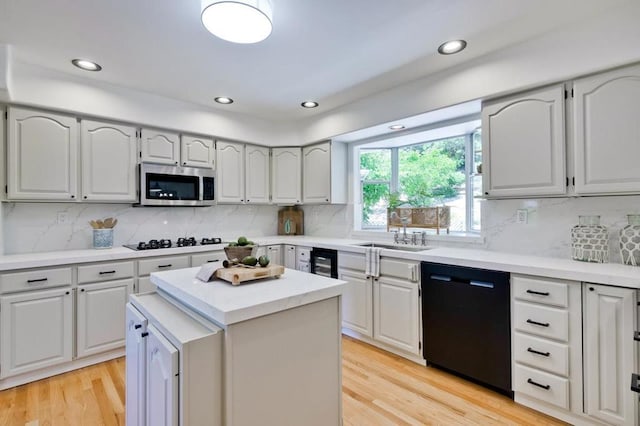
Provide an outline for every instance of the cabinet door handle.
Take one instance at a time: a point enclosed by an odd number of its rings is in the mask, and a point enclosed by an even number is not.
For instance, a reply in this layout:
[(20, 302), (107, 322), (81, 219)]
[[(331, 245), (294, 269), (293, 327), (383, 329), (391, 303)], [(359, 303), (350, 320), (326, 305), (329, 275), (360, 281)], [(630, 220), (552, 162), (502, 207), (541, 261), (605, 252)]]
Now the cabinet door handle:
[(636, 341), (640, 341), (640, 331), (636, 331), (635, 333), (634, 331), (634, 340)]
[(221, 260), (217, 259), (213, 259), (215, 260), (208, 260), (205, 262), (209, 263), (218, 262)]
[(551, 386), (549, 385), (543, 385), (534, 381), (530, 378), (527, 380), (527, 384), (528, 383), (546, 390), (549, 390)]
[(528, 352), (543, 356), (548, 357), (550, 356), (550, 352), (543, 352), (535, 350), (529, 347), (527, 350)]
[(48, 280), (48, 278), (44, 277), (46, 278), (35, 279), (27, 280), (27, 283), (30, 283), (43, 282)]
[(158, 265), (158, 268), (167, 268), (172, 266), (172, 264), (167, 264), (163, 265)]
[(143, 332), (142, 334), (141, 332), (141, 337), (143, 337), (143, 338), (148, 336), (149, 333), (147, 332)]
[(549, 327), (550, 325), (550, 323), (543, 323), (539, 322), (529, 319), (526, 320), (527, 323), (539, 326), (545, 327)]
[(551, 294), (548, 292), (541, 292), (527, 289), (529, 290), (525, 291), (530, 294), (538, 295), (543, 296), (548, 296)]
[(71, 292), (67, 291), (66, 290), (65, 295), (69, 295), (70, 293)]
[(99, 272), (99, 275), (112, 274), (116, 273), (115, 269), (110, 271), (103, 271)]
[(85, 289), (83, 288), (79, 291), (84, 292), (85, 292)]
[(631, 389), (633, 392), (640, 393), (640, 375), (636, 374), (632, 374)]
[(137, 324), (133, 327), (136, 329), (140, 329), (142, 326), (141, 324)]

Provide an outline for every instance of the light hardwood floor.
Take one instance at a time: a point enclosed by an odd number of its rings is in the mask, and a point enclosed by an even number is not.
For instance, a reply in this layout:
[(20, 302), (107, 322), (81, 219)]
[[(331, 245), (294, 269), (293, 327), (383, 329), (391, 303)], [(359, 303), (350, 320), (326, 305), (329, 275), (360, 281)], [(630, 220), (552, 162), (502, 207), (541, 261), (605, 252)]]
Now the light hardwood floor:
[[(345, 336), (343, 342), (343, 408), (344, 426), (401, 425), (424, 425), (428, 424), (447, 425), (559, 425), (563, 423), (516, 404), (508, 398), (436, 369), (423, 367)], [(115, 360), (0, 392), (0, 426), (124, 425), (124, 366), (124, 358)]]

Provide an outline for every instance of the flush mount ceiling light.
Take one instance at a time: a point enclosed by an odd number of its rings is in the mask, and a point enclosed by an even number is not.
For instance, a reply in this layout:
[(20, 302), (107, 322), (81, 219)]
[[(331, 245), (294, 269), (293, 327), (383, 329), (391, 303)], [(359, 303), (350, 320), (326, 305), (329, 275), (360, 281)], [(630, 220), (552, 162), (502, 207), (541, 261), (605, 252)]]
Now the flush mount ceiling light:
[(272, 10), (270, 0), (201, 0), (201, 20), (206, 29), (214, 35), (224, 40), (236, 43), (246, 44), (257, 43), (267, 38), (272, 33)]
[(405, 128), (405, 126), (400, 124), (395, 124), (397, 125), (393, 125), (389, 126), (389, 129), (394, 130), (400, 130)]
[(301, 106), (305, 108), (313, 108), (318, 107), (319, 104), (317, 102), (313, 101), (306, 101), (301, 103)]
[(230, 104), (234, 102), (233, 99), (226, 97), (217, 97), (213, 100), (215, 100), (215, 102), (222, 104)]
[(71, 61), (73, 65), (81, 69), (88, 71), (99, 71), (103, 68), (100, 65), (91, 61), (83, 59), (74, 59)]
[(442, 44), (438, 47), (438, 52), (444, 55), (448, 55), (457, 53), (461, 51), (466, 48), (467, 42), (464, 40), (452, 40), (446, 42)]

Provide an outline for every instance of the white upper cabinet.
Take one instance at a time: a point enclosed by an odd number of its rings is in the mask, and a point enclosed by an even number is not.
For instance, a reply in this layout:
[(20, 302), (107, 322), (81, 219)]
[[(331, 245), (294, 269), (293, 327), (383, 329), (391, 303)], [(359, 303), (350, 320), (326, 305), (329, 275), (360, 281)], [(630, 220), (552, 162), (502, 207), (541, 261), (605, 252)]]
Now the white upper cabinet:
[(303, 165), (303, 204), (347, 203), (347, 151), (345, 143), (325, 142), (319, 144), (303, 147), (302, 151)]
[(485, 197), (507, 197), (561, 195), (566, 193), (565, 125), (564, 120), (564, 88), (562, 84), (553, 87), (517, 95), (517, 96), (485, 104), (482, 109), (483, 167), (484, 171), (483, 184)]
[(88, 201), (127, 202), (136, 202), (136, 169), (137, 161), (136, 128), (128, 126), (115, 125), (96, 121), (81, 120), (82, 199)]
[(149, 162), (161, 164), (168, 164), (175, 165), (179, 164), (180, 146), (180, 135), (176, 133), (143, 128), (141, 132), (141, 160), (144, 162)]
[(181, 141), (181, 162), (182, 166), (209, 168), (214, 168), (215, 160), (215, 151), (213, 139), (183, 135)]
[(243, 203), (245, 191), (245, 171), (244, 154), (245, 148), (244, 144), (216, 141), (216, 153), (217, 177), (216, 181), (217, 187), (217, 197), (218, 203)]
[(77, 199), (78, 124), (76, 118), (68, 116), (10, 107), (8, 111), (7, 177), (8, 192), (7, 197), (10, 200), (40, 200), (73, 201)]
[(301, 182), (302, 173), (301, 160), (302, 149), (298, 147), (291, 147), (289, 148), (272, 148), (272, 202), (286, 204), (300, 204), (302, 199), (301, 194), (302, 187)]
[(640, 193), (640, 122), (640, 66), (632, 66), (576, 80), (574, 84), (575, 114), (574, 124), (575, 144), (575, 192), (581, 194)]
[(251, 145), (247, 145), (245, 153), (245, 167), (246, 174), (245, 179), (245, 189), (246, 203), (251, 204), (268, 204), (270, 201), (270, 173), (269, 148)]

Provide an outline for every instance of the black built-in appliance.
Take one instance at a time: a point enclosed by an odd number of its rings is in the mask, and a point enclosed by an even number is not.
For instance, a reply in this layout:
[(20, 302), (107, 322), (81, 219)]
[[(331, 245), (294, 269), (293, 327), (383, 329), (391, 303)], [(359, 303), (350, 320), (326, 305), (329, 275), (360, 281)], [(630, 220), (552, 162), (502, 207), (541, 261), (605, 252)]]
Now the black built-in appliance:
[(320, 248), (312, 248), (310, 256), (310, 267), (311, 273), (337, 279), (338, 275), (338, 268), (337, 251), (335, 250)]
[(147, 206), (206, 206), (215, 204), (214, 180), (215, 173), (213, 169), (177, 166), (168, 166), (142, 163), (140, 167), (140, 205)]
[(466, 377), (513, 397), (511, 377), (510, 297), (509, 273), (423, 262), (421, 266), (422, 288), (424, 357), (429, 365), (437, 366)]

